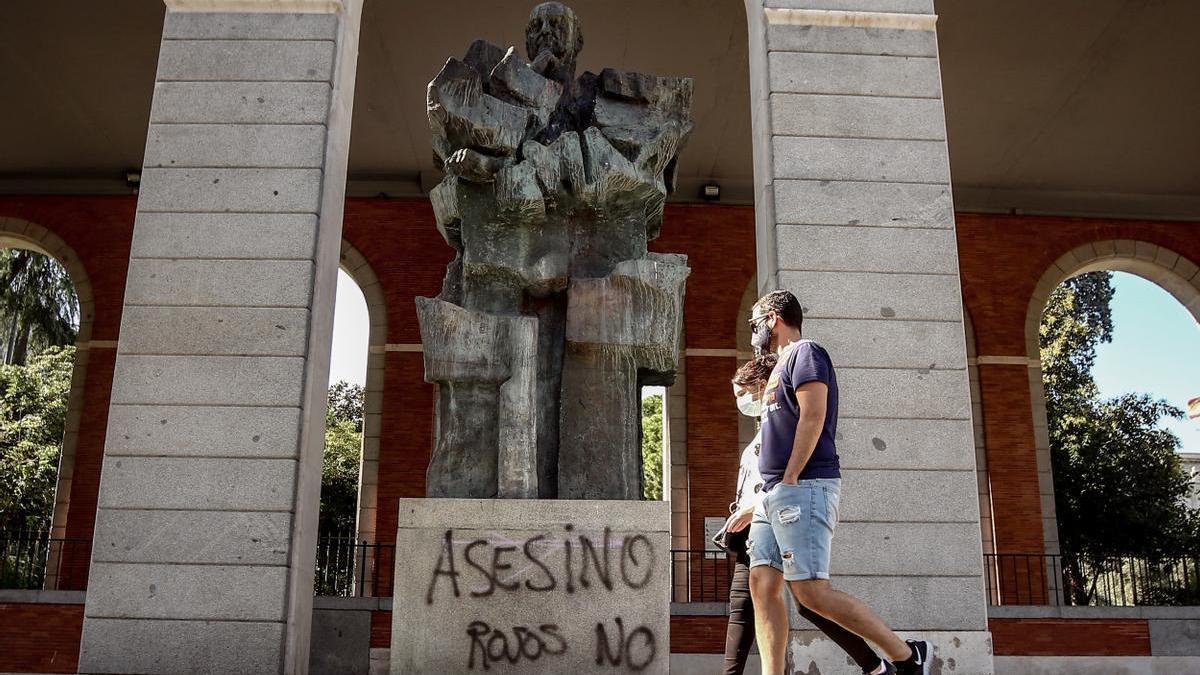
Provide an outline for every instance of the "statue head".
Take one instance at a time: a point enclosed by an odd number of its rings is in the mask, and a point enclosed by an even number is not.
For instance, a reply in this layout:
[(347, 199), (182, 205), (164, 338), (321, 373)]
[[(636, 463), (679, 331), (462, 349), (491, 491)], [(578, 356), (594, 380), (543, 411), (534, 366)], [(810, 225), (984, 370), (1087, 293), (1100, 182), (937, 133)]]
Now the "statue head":
[(558, 63), (557, 71), (568, 74), (573, 78), (576, 58), (583, 46), (582, 30), (577, 16), (572, 9), (559, 2), (543, 2), (532, 9), (526, 31), (526, 48), (528, 57), (531, 62), (537, 61), (540, 55), (546, 53), (554, 58)]

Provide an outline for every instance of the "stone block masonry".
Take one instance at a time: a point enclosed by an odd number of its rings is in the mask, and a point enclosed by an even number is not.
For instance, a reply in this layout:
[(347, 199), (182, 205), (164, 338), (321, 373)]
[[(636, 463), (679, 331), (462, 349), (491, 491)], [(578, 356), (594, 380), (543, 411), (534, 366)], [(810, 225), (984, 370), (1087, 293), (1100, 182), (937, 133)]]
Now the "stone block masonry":
[(333, 303), (338, 269), (360, 2), (323, 3), (324, 13), (277, 13), (277, 2), (241, 2), (237, 13), (186, 12), (189, 3), (168, 1), (118, 343), (90, 582), (83, 622), (79, 672), (186, 673), (190, 672), (303, 673), (308, 668), (313, 565)]
[[(836, 583), (876, 608), (895, 629), (917, 633), (936, 631), (961, 672), (990, 673), (992, 668), (982, 585), (978, 504), (958, 265), (933, 6), (927, 0), (754, 0), (748, 1), (760, 292), (784, 287), (795, 292), (805, 310), (804, 334), (826, 345), (840, 374), (844, 502), (833, 572)], [(797, 633), (792, 656), (798, 670), (840, 660), (812, 635)], [(866, 549), (896, 549), (884, 555), (855, 555)]]
[(658, 501), (401, 499), (396, 547), (407, 554), (397, 557), (392, 618), (391, 674), (404, 675), (480, 672), (536, 674), (587, 673), (667, 673), (670, 648), (670, 560), (669, 503)]

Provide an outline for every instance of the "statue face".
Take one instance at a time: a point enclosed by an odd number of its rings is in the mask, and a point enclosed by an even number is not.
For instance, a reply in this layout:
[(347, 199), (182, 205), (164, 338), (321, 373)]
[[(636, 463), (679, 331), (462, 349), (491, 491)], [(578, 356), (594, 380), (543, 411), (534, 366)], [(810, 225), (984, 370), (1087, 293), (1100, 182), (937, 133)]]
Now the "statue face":
[(563, 63), (573, 63), (582, 46), (582, 34), (578, 19), (573, 10), (558, 2), (546, 2), (536, 6), (531, 13), (526, 32), (526, 46), (529, 59), (533, 60), (543, 52), (549, 52)]

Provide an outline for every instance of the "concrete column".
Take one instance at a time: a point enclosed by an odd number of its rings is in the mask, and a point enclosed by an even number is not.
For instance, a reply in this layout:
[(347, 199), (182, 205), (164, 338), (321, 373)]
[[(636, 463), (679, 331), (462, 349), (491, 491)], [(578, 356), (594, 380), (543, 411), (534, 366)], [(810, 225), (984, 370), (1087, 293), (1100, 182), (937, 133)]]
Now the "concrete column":
[[(805, 309), (804, 334), (825, 344), (838, 368), (841, 391), (839, 444), (844, 470), (841, 521), (834, 550), (834, 584), (868, 601), (897, 631), (930, 635), (943, 659), (954, 659), (956, 673), (991, 673), (986, 616), (973, 440), (956, 241), (932, 0), (748, 0), (757, 215), (758, 277), (762, 291), (784, 287), (796, 293)], [(792, 646), (793, 659), (802, 670), (820, 648), (802, 636)], [(810, 629), (797, 618), (794, 628)]]
[(312, 606), (312, 582), (330, 349), (357, 51), (360, 0), (169, 0), (160, 53), (118, 347), (80, 658), (80, 672), (165, 673), (306, 673)]

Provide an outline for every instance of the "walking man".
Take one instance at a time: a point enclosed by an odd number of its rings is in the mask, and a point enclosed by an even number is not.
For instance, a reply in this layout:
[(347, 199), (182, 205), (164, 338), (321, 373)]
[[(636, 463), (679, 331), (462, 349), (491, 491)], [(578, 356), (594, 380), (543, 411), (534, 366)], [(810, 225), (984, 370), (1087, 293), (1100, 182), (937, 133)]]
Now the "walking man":
[(765, 675), (783, 675), (789, 625), (782, 589), (785, 582), (799, 603), (877, 645), (892, 662), (881, 664), (876, 673), (928, 674), (932, 645), (927, 641), (904, 641), (858, 598), (832, 588), (830, 581), (831, 542), (838, 515), (840, 472), (835, 440), (838, 412), (838, 386), (833, 365), (824, 347), (801, 337), (802, 309), (797, 299), (790, 291), (774, 291), (756, 301), (750, 321), (755, 349), (776, 352), (780, 358), (768, 381), (763, 396), (765, 409), (759, 463), (766, 493), (754, 513), (749, 537), (750, 587), (756, 610), (756, 628)]

